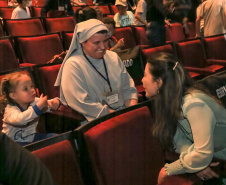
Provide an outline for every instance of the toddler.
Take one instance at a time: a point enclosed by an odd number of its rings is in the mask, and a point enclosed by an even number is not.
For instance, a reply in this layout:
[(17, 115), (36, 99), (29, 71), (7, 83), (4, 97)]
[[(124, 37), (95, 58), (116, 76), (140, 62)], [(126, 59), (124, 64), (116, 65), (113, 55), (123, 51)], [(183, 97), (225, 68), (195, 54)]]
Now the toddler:
[(60, 106), (60, 102), (58, 98), (55, 98), (47, 101), (47, 96), (40, 95), (40, 98), (36, 97), (36, 93), (31, 78), (27, 74), (19, 72), (15, 72), (8, 75), (2, 80), (2, 88), (1, 105), (5, 108), (4, 112), (3, 121), (3, 128), (2, 132), (9, 136), (13, 140), (21, 145), (25, 145), (38, 140), (44, 139), (52, 136), (56, 134), (46, 134), (36, 133), (36, 128), (38, 124), (39, 116), (44, 112), (50, 109), (56, 110)]

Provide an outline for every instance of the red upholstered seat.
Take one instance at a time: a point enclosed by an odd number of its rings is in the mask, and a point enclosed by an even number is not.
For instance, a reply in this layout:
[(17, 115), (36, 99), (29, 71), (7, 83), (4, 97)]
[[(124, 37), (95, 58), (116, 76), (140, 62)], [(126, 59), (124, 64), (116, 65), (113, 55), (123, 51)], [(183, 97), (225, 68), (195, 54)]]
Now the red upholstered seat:
[(87, 0), (87, 5), (93, 5), (93, 1), (91, 0)]
[(124, 38), (124, 48), (132, 48), (136, 46), (136, 44), (133, 32), (132, 31), (131, 27), (125, 27), (121, 28), (117, 28), (116, 31), (115, 35), (114, 35), (116, 38), (118, 40), (122, 38)]
[(52, 18), (43, 18), (43, 22), (44, 21), (47, 32), (50, 33), (64, 31), (74, 31), (75, 26), (75, 22), (74, 17), (70, 16), (68, 17)]
[(0, 23), (0, 37), (4, 37), (5, 34), (4, 33), (3, 26), (1, 22)]
[(225, 50), (226, 46), (226, 40), (225, 35), (217, 35), (219, 36), (208, 37), (204, 38), (204, 44), (207, 57), (207, 59), (213, 59), (226, 60), (226, 54)]
[(178, 42), (176, 45), (176, 48), (178, 57), (185, 67), (189, 72), (195, 72), (203, 75), (207, 75), (220, 71), (224, 69), (224, 66), (220, 65), (210, 64), (208, 64), (206, 60), (205, 60), (203, 47), (200, 39), (196, 39), (187, 41), (182, 42)]
[[(32, 0), (32, 4), (37, 7), (43, 7), (45, 4), (46, 0)], [(33, 1), (34, 1), (34, 2), (33, 3)]]
[(59, 35), (57, 34), (50, 34), (48, 35), (37, 36), (23, 37), (19, 37), (15, 38), (15, 40), (16, 46), (18, 51), (20, 51), (20, 62), (23, 63), (42, 64), (46, 63), (54, 57), (54, 56), (63, 52), (63, 46)]
[(12, 69), (19, 68), (19, 62), (17, 60), (15, 52), (11, 43), (9, 39), (10, 38), (4, 38), (0, 39), (0, 72), (5, 71)]
[(118, 12), (118, 10), (116, 6), (115, 5), (111, 5), (112, 13), (113, 14), (119, 13)]
[(4, 7), (0, 7), (0, 17), (1, 17), (5, 19), (11, 19), (11, 16), (14, 9), (12, 8)]
[(79, 166), (78, 160), (75, 154), (75, 150), (73, 148), (69, 140), (63, 140), (65, 141), (58, 142), (37, 150), (33, 151), (32, 153), (41, 160), (49, 170), (50, 171), (55, 182), (59, 185), (81, 185), (83, 184), (80, 171)]
[(7, 7), (8, 5), (8, 4), (7, 0), (0, 0), (0, 7)]
[(4, 22), (6, 29), (7, 34), (13, 36), (27, 36), (36, 35), (40, 35), (45, 33), (40, 19), (38, 18), (33, 18), (31, 19), (11, 19), (4, 20)]
[(173, 23), (169, 26), (167, 25), (165, 26), (166, 30), (166, 41), (177, 41), (175, 42), (185, 40), (185, 36), (183, 28), (181, 24), (179, 23)]
[(145, 27), (137, 27), (139, 26), (133, 28), (134, 34), (136, 38), (137, 44), (140, 45), (150, 45), (150, 44), (146, 35), (146, 31)]
[(75, 12), (79, 9), (84, 8), (81, 6), (74, 6), (72, 7), (74, 12)]
[(102, 5), (104, 6), (89, 6), (92, 8), (98, 7), (101, 11), (104, 16), (107, 15), (111, 14), (110, 13), (110, 11), (107, 5)]
[(187, 38), (191, 39), (195, 38), (196, 34), (196, 27), (195, 22), (189, 22), (188, 25), (189, 31), (189, 35), (187, 35)]
[(31, 16), (34, 17), (41, 17), (41, 7), (37, 7), (33, 6), (31, 8)]
[(62, 32), (63, 42), (64, 49), (67, 50), (69, 49), (73, 36), (73, 32)]
[(151, 130), (153, 121), (147, 106), (118, 115), (104, 122), (100, 121), (99, 124), (90, 129), (84, 133), (85, 142), (87, 147), (92, 166), (96, 179), (96, 184), (119, 185), (129, 185), (133, 184), (152, 185), (156, 185), (159, 171), (164, 166), (164, 156), (160, 146), (156, 140), (152, 137)]

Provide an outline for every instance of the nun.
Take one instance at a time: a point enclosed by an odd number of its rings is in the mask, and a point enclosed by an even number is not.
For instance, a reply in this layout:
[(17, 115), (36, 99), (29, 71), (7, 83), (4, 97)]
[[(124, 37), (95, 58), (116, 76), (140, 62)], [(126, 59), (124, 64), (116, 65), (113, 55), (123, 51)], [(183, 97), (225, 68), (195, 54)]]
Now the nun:
[(116, 53), (108, 50), (108, 30), (102, 22), (96, 19), (92, 19), (79, 23), (75, 27), (74, 34), (72, 39), (72, 43), (59, 71), (55, 86), (60, 86), (60, 99), (63, 104), (70, 107), (75, 110), (84, 115), (88, 122), (117, 110), (137, 104), (138, 94), (133, 81), (121, 60)]

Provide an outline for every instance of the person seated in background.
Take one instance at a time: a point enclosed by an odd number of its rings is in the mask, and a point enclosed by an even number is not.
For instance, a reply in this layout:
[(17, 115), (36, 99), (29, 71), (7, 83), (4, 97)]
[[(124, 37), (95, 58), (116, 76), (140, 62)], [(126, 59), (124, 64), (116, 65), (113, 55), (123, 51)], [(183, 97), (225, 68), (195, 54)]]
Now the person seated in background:
[(135, 18), (134, 25), (139, 26), (143, 25), (147, 26), (148, 25), (147, 22), (146, 18), (147, 10), (147, 4), (145, 0), (137, 0), (137, 6), (135, 14)]
[(73, 16), (74, 14), (74, 12), (72, 7), (71, 2), (70, 0), (46, 0), (45, 4), (41, 9), (41, 17), (47, 17), (47, 12), (50, 12), (51, 16), (49, 17), (55, 17), (68, 16), (66, 15)]
[(47, 96), (43, 97), (43, 95), (40, 96), (40, 98), (36, 97), (36, 92), (31, 79), (27, 74), (19, 72), (15, 72), (6, 76), (2, 81), (2, 85), (1, 90), (2, 92), (1, 101), (2, 108), (4, 112), (3, 119), (3, 128), (2, 132), (9, 136), (13, 140), (21, 145), (25, 145), (43, 139), (54, 136), (56, 134), (51, 134), (37, 133), (36, 129), (39, 120), (39, 116), (44, 112), (51, 109), (56, 110), (60, 107), (60, 102), (58, 98), (55, 98), (47, 101)]
[(103, 18), (103, 21), (102, 21), (108, 29), (109, 31), (109, 48), (111, 51), (115, 51), (121, 49), (121, 47), (125, 46), (124, 45), (124, 38), (122, 38), (119, 40), (118, 40), (113, 36), (115, 32), (115, 22), (113, 18), (109, 17), (107, 17)]
[[(114, 52), (107, 50), (108, 44), (108, 29), (102, 22), (96, 19), (92, 19), (76, 24), (70, 48), (62, 64), (56, 81), (55, 86), (60, 86), (60, 95), (61, 101), (64, 105), (68, 106), (82, 114), (83, 114), (87, 121), (91, 121), (115, 111), (137, 104), (138, 94), (133, 80), (128, 73), (123, 63), (117, 54)], [(68, 85), (68, 81), (70, 81), (70, 85)]]
[(56, 184), (53, 179), (51, 174), (44, 164), (27, 150), (17, 144), (13, 141), (6, 135), (5, 134), (0, 132), (0, 167), (0, 184), (17, 185), (56, 185)]
[[(202, 37), (204, 36), (204, 19), (202, 18), (200, 18), (200, 25), (199, 29), (201, 30), (196, 30), (196, 37), (198, 37), (198, 35)], [(206, 2), (206, 0), (201, 0), (200, 5), (197, 7), (196, 12), (197, 18), (200, 17), (200, 13), (202, 4)], [(198, 29), (198, 26), (195, 27)]]
[(134, 25), (134, 15), (131, 11), (127, 11), (128, 7), (127, 2), (126, 0), (116, 0), (115, 4), (118, 10), (118, 14), (117, 12), (114, 16), (114, 20), (116, 24), (116, 27), (122, 27)]
[(72, 7), (73, 6), (86, 6), (87, 5), (87, 1), (85, 0), (71, 0)]
[[(219, 162), (211, 162), (214, 157), (221, 160), (226, 160), (226, 110), (222, 104), (221, 100), (212, 95), (208, 89), (202, 85), (194, 84), (176, 57), (168, 53), (159, 53), (148, 59), (145, 69), (144, 76), (142, 80), (144, 88), (146, 93), (146, 97), (153, 100), (153, 109), (154, 125), (152, 134), (158, 139), (163, 149), (167, 151), (174, 151), (180, 154), (179, 159), (169, 164), (167, 162), (159, 173), (158, 183), (162, 182), (164, 178), (168, 176), (189, 173), (196, 173), (199, 178), (204, 181), (215, 178), (219, 178), (219, 175), (213, 171), (212, 167), (219, 165)], [(224, 181), (218, 184), (225, 184), (225, 179), (220, 179)]]
[(97, 19), (101, 21), (103, 20), (103, 14), (101, 10), (98, 6), (95, 6), (94, 9), (96, 10), (97, 14)]
[(18, 6), (13, 10), (12, 14), (11, 19), (27, 19), (31, 18), (31, 16), (30, 11), (28, 7), (30, 7), (32, 3), (31, 0), (17, 0), (18, 4)]
[(93, 10), (95, 9), (88, 7), (84, 7), (86, 8), (81, 8), (76, 11), (75, 14), (75, 19), (76, 23), (78, 23), (91, 19), (97, 19), (97, 14), (96, 10)]
[(14, 7), (18, 6), (18, 4), (16, 0), (10, 0), (8, 3), (8, 7)]

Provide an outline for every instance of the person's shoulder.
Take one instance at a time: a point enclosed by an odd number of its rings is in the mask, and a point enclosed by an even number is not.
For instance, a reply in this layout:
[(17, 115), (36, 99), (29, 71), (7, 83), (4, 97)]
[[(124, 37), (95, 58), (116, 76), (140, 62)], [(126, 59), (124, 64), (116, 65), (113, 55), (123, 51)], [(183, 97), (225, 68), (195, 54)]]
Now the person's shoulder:
[(129, 11), (127, 11), (127, 14), (132, 15), (134, 15), (133, 12)]

